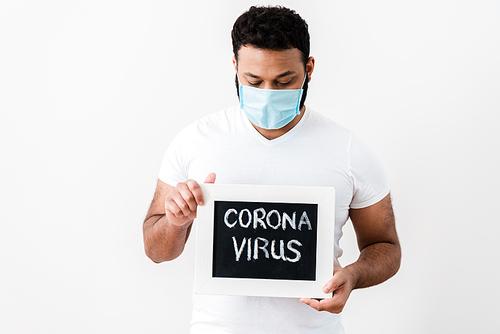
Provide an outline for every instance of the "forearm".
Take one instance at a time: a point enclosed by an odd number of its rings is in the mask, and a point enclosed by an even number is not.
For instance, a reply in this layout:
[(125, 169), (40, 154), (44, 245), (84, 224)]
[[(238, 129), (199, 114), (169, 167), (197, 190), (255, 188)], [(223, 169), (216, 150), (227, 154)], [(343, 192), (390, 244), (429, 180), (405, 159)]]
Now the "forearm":
[(144, 242), (146, 255), (154, 262), (158, 263), (166, 261), (170, 261), (178, 257), (183, 251), (192, 225), (188, 223), (187, 227), (181, 227), (169, 224), (165, 215), (162, 216), (154, 216), (145, 221), (144, 226)]
[(364, 209), (351, 209), (350, 216), (356, 233), (360, 255), (357, 261), (343, 268), (339, 266), (335, 268), (332, 278), (323, 286), (323, 293), (333, 293), (332, 298), (326, 298), (319, 301), (313, 298), (304, 298), (300, 300), (319, 311), (326, 311), (339, 314), (343, 310), (352, 290), (369, 287), (383, 282), (393, 276), (399, 269), (401, 258), (401, 251), (395, 227), (395, 222), (389, 195), (377, 203)]
[(354, 289), (360, 288), (364, 288), (379, 284), (385, 281), (394, 275), (399, 270), (401, 258), (401, 250), (399, 244), (389, 243), (375, 243), (364, 248), (360, 253), (360, 255), (357, 261), (345, 267), (353, 279), (353, 285)]

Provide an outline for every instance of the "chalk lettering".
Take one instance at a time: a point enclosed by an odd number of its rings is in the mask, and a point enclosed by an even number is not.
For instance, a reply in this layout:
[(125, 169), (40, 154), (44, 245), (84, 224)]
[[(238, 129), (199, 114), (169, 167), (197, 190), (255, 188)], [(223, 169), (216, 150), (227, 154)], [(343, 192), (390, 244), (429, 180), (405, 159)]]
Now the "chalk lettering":
[(248, 239), (247, 248), (247, 261), (251, 261), (252, 248), (251, 245), (252, 245), (251, 242), (251, 238)]
[[(293, 212), (292, 217), (284, 211), (281, 216), (279, 211), (274, 209), (267, 213), (264, 208), (260, 208), (253, 210), (253, 214), (249, 209), (243, 209), (239, 212), (233, 208), (229, 208), (224, 215), (224, 222), (227, 227), (234, 228), (237, 223), (237, 221), (242, 228), (248, 228), (252, 225), (255, 230), (259, 226), (265, 230), (268, 226), (276, 231), (281, 226), (284, 231), (288, 226), (295, 230), (297, 229), (296, 218), (296, 212)], [(312, 225), (306, 211), (303, 211), (298, 224), (298, 230), (302, 231), (303, 225), (306, 225), (308, 230), (313, 230)], [(237, 215), (237, 220), (230, 221), (231, 214)]]
[(280, 202), (288, 197), (284, 196), (274, 202), (248, 201), (214, 201), (213, 224), (213, 234), (212, 271), (213, 277), (226, 277), (252, 279), (257, 278), (280, 280), (314, 280), (316, 276), (316, 269), (318, 250), (318, 205), (309, 203), (296, 203)]
[(230, 228), (232, 228), (236, 225), (237, 221), (237, 218), (233, 223), (229, 223), (228, 221), (228, 218), (231, 213), (237, 214), (237, 210), (236, 210), (232, 208), (227, 210), (224, 216), (224, 221), (226, 225)]
[[(267, 249), (265, 248), (267, 247), (269, 243), (267, 239), (259, 237), (257, 237), (254, 242), (254, 252), (253, 256), (256, 261), (258, 259), (259, 249), (261, 249), (264, 253), (266, 258), (269, 258), (269, 253)], [(259, 246), (259, 240), (261, 240), (265, 243), (263, 244), (265, 245)]]
[[(253, 226), (255, 230), (257, 227), (257, 223), (259, 223), (265, 230), (266, 228), (265, 224), (263, 220), (263, 219), (266, 215), (266, 211), (262, 208), (258, 208), (253, 211), (253, 215), (254, 221)], [(263, 215), (259, 217), (258, 213), (260, 212)]]
[[(260, 251), (262, 251), (265, 258), (270, 258), (268, 249), (269, 243), (267, 239), (260, 237), (255, 238), (252, 244), (252, 238), (243, 238), (239, 246), (235, 236), (232, 237), (235, 254), (235, 261), (238, 263), (246, 245), (247, 251), (247, 261), (251, 261), (253, 252), (253, 259), (258, 261)], [(276, 240), (272, 240), (270, 249), (271, 251), (271, 257), (276, 260), (281, 260), (287, 262), (298, 262), (301, 258), (301, 252), (293, 246), (300, 247), (303, 245), (297, 240), (293, 239), (287, 243), (287, 249), (295, 254), (294, 258), (287, 257), (285, 254), (285, 244), (284, 240), (279, 240), (279, 254), (276, 254)]]
[(246, 238), (243, 238), (241, 245), (238, 249), (238, 247), (236, 238), (234, 236), (232, 237), (235, 253), (236, 257), (236, 261), (238, 262), (240, 258), (244, 248), (246, 242)]
[(296, 262), (300, 260), (301, 258), (301, 253), (296, 249), (292, 247), (292, 244), (296, 244), (299, 247), (303, 245), (298, 241), (296, 240), (292, 240), (287, 243), (287, 247), (288, 249), (296, 254), (296, 257), (293, 259), (289, 259), (291, 258), (287, 257), (287, 260), (291, 262)]
[(312, 227), (308, 216), (306, 212), (307, 211), (304, 211), (300, 219), (298, 229), (301, 230), (303, 224), (308, 226), (308, 230), (312, 230)]
[[(281, 224), (281, 218), (279, 212), (276, 210), (272, 210), (267, 214), (266, 219), (267, 225), (275, 230), (278, 229)], [(277, 218), (277, 222), (275, 226), (271, 223), (271, 218), (272, 214), (275, 214)]]
[[(244, 228), (248, 228), (252, 221), (251, 213), (248, 209), (244, 209), (240, 211), (239, 216), (239, 222), (240, 226)], [(243, 218), (242, 218), (244, 213), (247, 213), (248, 220), (246, 224), (243, 223)]]
[(296, 230), (296, 212), (293, 212), (292, 218), (285, 212), (283, 212), (282, 227), (283, 230), (286, 230), (286, 225), (287, 221), (288, 223), (292, 228), (292, 229)]
[(271, 245), (271, 254), (273, 258), (277, 260), (282, 259), (283, 261), (287, 261), (285, 256), (284, 245), (284, 240), (280, 240), (280, 253), (281, 254), (277, 255), (276, 254), (275, 248), (276, 240), (272, 240)]

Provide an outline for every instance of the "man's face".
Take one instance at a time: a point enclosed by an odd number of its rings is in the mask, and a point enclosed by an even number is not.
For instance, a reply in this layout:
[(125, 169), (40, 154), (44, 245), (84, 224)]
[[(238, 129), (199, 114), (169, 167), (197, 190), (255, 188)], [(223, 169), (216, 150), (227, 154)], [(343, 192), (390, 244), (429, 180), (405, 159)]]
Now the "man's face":
[[(298, 89), (302, 88), (306, 71), (301, 56), (301, 52), (295, 48), (277, 51), (265, 49), (261, 49), (251, 46), (242, 46), (238, 52), (238, 62), (233, 56), (233, 64), (238, 75), (240, 84), (258, 88), (267, 89)], [(314, 59), (310, 57), (306, 66), (310, 79), (314, 65)]]

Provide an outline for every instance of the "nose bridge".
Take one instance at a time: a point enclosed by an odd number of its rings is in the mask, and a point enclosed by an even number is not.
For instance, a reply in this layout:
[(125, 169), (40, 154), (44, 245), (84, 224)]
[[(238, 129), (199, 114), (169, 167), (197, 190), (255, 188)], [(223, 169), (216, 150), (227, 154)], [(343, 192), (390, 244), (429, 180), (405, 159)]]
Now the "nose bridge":
[(282, 87), (278, 86), (277, 81), (274, 79), (276, 78), (265, 78), (259, 88), (266, 89), (274, 89), (272, 90), (282, 89)]
[(274, 83), (273, 81), (265, 80), (263, 83), (262, 87), (260, 88), (267, 89), (276, 89), (275, 85), (274, 87)]

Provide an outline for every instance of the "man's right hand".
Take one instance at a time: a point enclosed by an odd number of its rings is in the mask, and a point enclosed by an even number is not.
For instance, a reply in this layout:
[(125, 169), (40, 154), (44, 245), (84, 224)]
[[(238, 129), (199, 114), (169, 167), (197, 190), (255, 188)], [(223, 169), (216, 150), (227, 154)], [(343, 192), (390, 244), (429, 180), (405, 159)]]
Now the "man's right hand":
[[(203, 196), (201, 188), (196, 181), (190, 180), (180, 183), (175, 188), (159, 180), (157, 186), (154, 197), (143, 224), (144, 242), (146, 255), (152, 260), (157, 263), (173, 260), (179, 256), (182, 252), (189, 236), (193, 220), (195, 218), (198, 205), (203, 205)], [(214, 183), (216, 176), (213, 172), (206, 177), (205, 183)]]
[[(196, 217), (197, 207), (204, 204), (203, 194), (200, 186), (195, 180), (189, 180), (185, 182), (178, 183), (176, 187), (171, 190), (165, 198), (165, 212), (167, 221), (171, 224), (181, 228), (188, 228), (192, 222)], [(205, 180), (205, 183), (214, 183), (216, 178), (215, 173), (210, 173)]]

